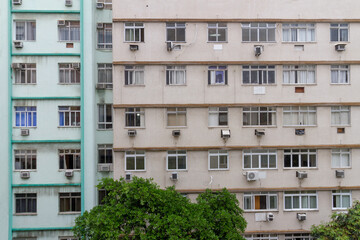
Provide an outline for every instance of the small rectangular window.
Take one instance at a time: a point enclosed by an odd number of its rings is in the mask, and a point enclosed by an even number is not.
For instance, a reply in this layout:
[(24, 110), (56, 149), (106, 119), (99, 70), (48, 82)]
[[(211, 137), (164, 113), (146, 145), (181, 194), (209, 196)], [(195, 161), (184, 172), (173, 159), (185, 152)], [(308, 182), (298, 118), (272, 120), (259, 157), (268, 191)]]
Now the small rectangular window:
[(186, 28), (185, 23), (178, 22), (176, 23), (166, 23), (166, 31), (167, 35), (166, 41), (171, 42), (185, 42), (185, 30)]
[(112, 104), (98, 104), (98, 129), (112, 129), (113, 124), (112, 123)]
[(34, 170), (36, 169), (37, 157), (37, 151), (35, 150), (14, 150), (15, 164), (15, 170)]
[(228, 108), (226, 107), (210, 107), (209, 110), (209, 119), (208, 117), (209, 125), (210, 127), (221, 126), (227, 126), (228, 124)]
[(227, 70), (227, 66), (209, 66), (208, 69), (208, 85), (227, 85), (228, 83), (228, 79), (227, 75), (228, 71)]
[(59, 111), (59, 126), (62, 127), (79, 127), (80, 125), (80, 106), (60, 106), (58, 107)]
[(144, 42), (144, 24), (142, 23), (125, 23), (124, 27), (125, 29), (125, 42)]
[(79, 84), (80, 82), (80, 68), (76, 67), (81, 65), (78, 63), (59, 63), (59, 83), (62, 84)]
[(67, 170), (80, 169), (81, 167), (81, 156), (80, 149), (60, 149), (59, 152), (59, 169), (63, 170)]
[(144, 85), (144, 66), (125, 66), (125, 85)]
[(128, 171), (145, 171), (145, 152), (143, 151), (126, 151), (125, 154), (125, 170)]
[(186, 118), (187, 112), (186, 108), (176, 107), (178, 108), (167, 108), (167, 126), (172, 127), (183, 127), (187, 125)]
[(167, 170), (186, 170), (187, 168), (187, 154), (185, 150), (172, 150), (167, 152)]
[(16, 21), (14, 22), (15, 28), (15, 40), (24, 41), (35, 41), (36, 39), (36, 22), (34, 21)]
[(37, 125), (37, 108), (34, 106), (28, 106), (30, 107), (24, 106), (16, 106), (15, 109), (15, 126), (18, 127), (36, 127)]
[(292, 24), (288, 23), (286, 24), (282, 24), (283, 38), (283, 42), (314, 42), (315, 40), (315, 24), (311, 23), (305, 24), (307, 23), (294, 23)]
[(317, 122), (317, 112), (316, 107), (308, 106), (292, 106), (288, 107), (283, 107), (283, 126), (316, 126)]
[(333, 190), (332, 193), (332, 209), (336, 210), (337, 209), (346, 209), (350, 208), (352, 203), (351, 196), (351, 191), (349, 190)]
[(317, 167), (317, 153), (316, 149), (285, 149), (284, 152), (284, 168), (313, 168)]
[(242, 26), (242, 41), (247, 42), (275, 42), (275, 38), (276, 24), (274, 23), (243, 23)]
[(34, 63), (23, 63), (19, 65), (22, 67), (14, 69), (15, 84), (36, 84), (36, 64)]
[(277, 193), (267, 192), (256, 192), (252, 193), (244, 193), (243, 199), (244, 205), (244, 210), (277, 210), (277, 204), (278, 198)]
[(270, 66), (264, 65), (254, 65), (248, 66), (250, 65), (246, 65), (242, 67), (242, 78), (243, 84), (254, 84), (258, 85), (267, 84), (275, 84), (275, 66), (273, 65), (268, 65)]
[(112, 69), (113, 67), (111, 63), (105, 64), (107, 63), (99, 63), (98, 66), (98, 83), (104, 85), (106, 89), (111, 89), (113, 88), (113, 84)]
[(60, 41), (80, 41), (80, 21), (64, 21), (66, 22), (62, 25), (58, 25), (59, 42)]
[[(97, 27), (97, 48), (100, 49), (112, 49), (112, 24), (110, 23), (102, 23), (102, 28)], [(99, 27), (99, 22), (98, 25)]]
[(315, 65), (284, 65), (283, 68), (283, 83), (286, 84), (315, 84), (316, 82)]
[(339, 148), (341, 149), (332, 149), (332, 168), (347, 168), (351, 167), (351, 154), (350, 149), (343, 149)]
[(316, 238), (314, 238), (308, 233), (295, 233), (293, 234), (285, 234), (285, 240), (313, 240)]
[(285, 190), (284, 195), (284, 199), (285, 203), (284, 204), (285, 208), (283, 209), (288, 210), (308, 210), (317, 209), (317, 192), (315, 191), (292, 191), (286, 192)]
[(228, 156), (228, 151), (226, 150), (209, 150), (208, 154), (209, 162), (209, 170), (225, 170), (229, 169)]
[(274, 107), (244, 107), (243, 110), (243, 126), (275, 126), (276, 124), (276, 108)]
[(80, 213), (81, 211), (81, 193), (79, 192), (67, 192), (65, 193), (59, 193), (59, 212), (62, 213), (69, 213), (71, 212), (76, 213)]
[(98, 147), (98, 163), (101, 164), (108, 164), (113, 163), (113, 145), (105, 144), (99, 144)]
[(349, 84), (349, 66), (347, 65), (331, 65), (331, 83), (334, 84)]
[(211, 42), (226, 42), (227, 40), (227, 23), (209, 23), (208, 26), (208, 41)]
[(331, 23), (330, 26), (330, 41), (347, 42), (349, 39), (348, 34), (349, 36), (349, 25), (346, 23)]
[(244, 150), (243, 153), (243, 168), (246, 169), (276, 169), (277, 167), (277, 151), (275, 150)]
[(32, 213), (36, 213), (37, 211), (37, 194), (35, 193), (15, 193), (15, 213), (20, 214)]
[(103, 205), (104, 203), (105, 197), (109, 196), (108, 195), (108, 191), (107, 191), (104, 189), (99, 189), (98, 192), (98, 205)]
[(145, 127), (145, 113), (143, 108), (126, 108), (125, 111), (125, 126), (128, 127)]
[(184, 66), (167, 66), (166, 69), (166, 84), (169, 85), (185, 85), (186, 83), (186, 67)]
[(348, 106), (335, 106), (331, 107), (331, 124), (334, 126), (346, 126), (350, 125), (350, 107)]

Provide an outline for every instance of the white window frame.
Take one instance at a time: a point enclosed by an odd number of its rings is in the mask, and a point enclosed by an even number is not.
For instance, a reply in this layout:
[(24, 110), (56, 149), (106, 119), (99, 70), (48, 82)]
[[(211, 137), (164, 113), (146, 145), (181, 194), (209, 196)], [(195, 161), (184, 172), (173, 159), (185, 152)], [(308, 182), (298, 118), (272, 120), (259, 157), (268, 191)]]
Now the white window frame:
[[(15, 116), (14, 117), (15, 122), (14, 123), (14, 127), (23, 128), (36, 128), (37, 126), (38, 120), (37, 111), (37, 107), (35, 106), (15, 106), (14, 109)], [(25, 123), (22, 122), (21, 119), (22, 121), (21, 115), (25, 114)], [(17, 114), (19, 114), (19, 125), (17, 125)], [(29, 118), (31, 118), (31, 123), (28, 122)], [(24, 108), (24, 110), (19, 110), (19, 108)]]
[[(317, 191), (285, 191), (283, 195), (284, 207), (284, 211), (291, 211), (306, 210), (304, 211), (311, 210), (318, 210), (318, 196)], [(310, 198), (312, 197), (316, 197), (316, 208), (311, 208), (310, 205)], [(291, 208), (287, 209), (286, 208), (285, 199), (288, 197), (292, 198), (291, 199)], [(308, 206), (310, 206), (306, 208), (302, 208), (302, 198), (305, 197), (307, 198)], [(299, 208), (295, 208), (293, 207), (294, 203), (294, 197), (299, 198)]]
[[(347, 23), (330, 23), (330, 41), (333, 42), (349, 42), (349, 24)], [(336, 30), (337, 32), (337, 37), (334, 41), (332, 38), (332, 34), (331, 34), (333, 30)], [(346, 30), (346, 39), (342, 39), (342, 35), (341, 34), (342, 30)]]
[(174, 85), (177, 86), (182, 85), (186, 85), (186, 66), (184, 65), (177, 65), (173, 66), (166, 66), (166, 85), (170, 86)]
[[(278, 209), (278, 193), (270, 192), (250, 192), (248, 193), (244, 193), (243, 196), (243, 210), (246, 211), (277, 211)], [(266, 196), (266, 208), (264, 209), (255, 209), (255, 197), (257, 196)], [(276, 208), (271, 208), (270, 203), (270, 198), (275, 196)], [(250, 209), (247, 209), (245, 208), (246, 198), (250, 198), (251, 204)]]
[[(305, 169), (317, 168), (318, 164), (318, 160), (317, 151), (316, 149), (284, 149), (284, 153), (283, 151), (284, 157), (284, 169), (299, 168), (307, 168)], [(302, 166), (302, 156), (303, 156), (306, 155), (307, 157), (307, 166)], [(286, 156), (290, 156), (290, 167), (285, 166), (285, 158)], [(299, 166), (293, 166), (293, 162), (294, 156), (297, 156)], [(315, 166), (310, 166), (311, 160), (311, 156), (315, 156)]]
[[(209, 107), (208, 112), (208, 126), (211, 127), (224, 127), (228, 126), (229, 117), (228, 116), (228, 108), (226, 107)], [(226, 124), (221, 124), (224, 123), (225, 123), (225, 120), (221, 120), (222, 117), (227, 119), (226, 120)], [(213, 121), (214, 123), (216, 118), (217, 122), (216, 124), (212, 124)], [(213, 119), (214, 119), (214, 121), (210, 120)]]
[[(186, 42), (186, 23), (184, 22), (169, 22), (171, 23), (166, 23), (166, 42)], [(179, 40), (178, 31), (184, 29), (184, 40)], [(175, 33), (174, 34), (175, 39), (173, 40), (169, 40), (169, 35), (168, 31), (171, 31), (169, 30), (174, 30)]]
[[(288, 107), (283, 107), (283, 126), (316, 126), (317, 124), (317, 108), (312, 106), (286, 106)], [(285, 116), (286, 114), (290, 116), (287, 117), (291, 120), (295, 118), (291, 115), (296, 115), (296, 122), (290, 122), (289, 124), (285, 123)], [(309, 118), (310, 114), (315, 114), (314, 119), (315, 122), (313, 124), (309, 122), (311, 119)], [(303, 117), (304, 122), (300, 121), (303, 115), (304, 119)]]
[[(331, 65), (331, 84), (350, 84), (350, 66), (348, 65)], [(345, 75), (343, 74), (341, 73), (345, 73)], [(344, 78), (345, 76), (345, 80)]]
[[(71, 213), (76, 214), (81, 213), (81, 192), (59, 192), (59, 213), (62, 214)], [(61, 211), (61, 199), (69, 199), (70, 203), (70, 210), (68, 211)], [(80, 202), (79, 211), (73, 211), (71, 210), (73, 203), (73, 199), (80, 199)], [(77, 200), (74, 204), (76, 205), (76, 202), (78, 202)]]
[[(254, 22), (252, 23), (242, 23), (242, 42), (276, 42), (276, 24), (274, 23), (258, 23)], [(260, 31), (265, 31), (266, 39), (267, 40), (261, 41), (260, 40)], [(251, 37), (252, 37), (251, 33), (252, 31), (256, 31), (256, 39), (252, 39)], [(244, 40), (245, 33), (243, 32), (248, 31), (249, 40)], [(269, 40), (270, 35), (270, 31), (274, 32), (273, 33), (274, 38), (273, 40)]]
[[(112, 89), (113, 87), (113, 74), (112, 76), (113, 65), (110, 63), (98, 63), (97, 67), (98, 69), (98, 83), (100, 84), (104, 84), (106, 89)], [(102, 78), (102, 76), (105, 76), (105, 79)], [(100, 73), (103, 72), (103, 74)]]
[(144, 80), (145, 71), (145, 67), (140, 65), (131, 65), (133, 66), (128, 65), (130, 66), (125, 66), (125, 71), (124, 69), (125, 74), (125, 78), (124, 85), (127, 86), (142, 86), (145, 84)]
[[(114, 160), (113, 145), (111, 144), (98, 144), (98, 164), (112, 164)], [(100, 162), (101, 157), (101, 151), (103, 151), (104, 159), (105, 162)], [(111, 153), (111, 162), (107, 162), (109, 154), (108, 153), (109, 149)]]
[[(242, 164), (242, 168), (245, 170), (256, 169), (277, 169), (277, 150), (263, 149), (252, 149), (250, 150), (243, 150)], [(262, 167), (261, 164), (261, 158), (262, 156), (266, 156), (267, 158), (267, 166), (269, 167)], [(270, 167), (270, 156), (275, 156), (275, 167)], [(245, 159), (248, 155), (250, 158), (250, 168), (245, 167)], [(252, 166), (253, 164), (253, 160), (254, 156), (257, 156), (258, 160), (258, 167), (257, 168)]]
[(14, 80), (15, 78), (14, 84), (36, 84), (37, 78), (36, 73), (37, 75), (36, 64), (37, 63), (21, 63), (21, 68), (19, 69), (14, 69)]
[(298, 239), (305, 240), (314, 240), (314, 238), (309, 234), (311, 233), (296, 233), (292, 234), (285, 234), (285, 240), (300, 240)]
[(244, 235), (244, 237), (246, 240), (278, 240), (278, 235), (276, 234), (248, 234)]
[[(131, 22), (127, 23), (124, 23), (124, 42), (144, 42), (144, 23), (136, 22)], [(130, 36), (130, 39), (127, 39), (127, 36)], [(130, 31), (129, 35), (127, 35), (127, 31), (128, 32)], [(135, 37), (139, 36), (138, 37), (138, 38)]]
[[(71, 170), (80, 170), (81, 168), (81, 150), (79, 149), (60, 149), (58, 150), (59, 158), (59, 169), (60, 171)], [(66, 156), (72, 156), (73, 160), (73, 166), (69, 168), (66, 163)], [(63, 166), (63, 168), (61, 168), (61, 163)]]
[[(177, 107), (173, 108), (168, 108), (166, 109), (167, 123), (167, 127), (171, 127), (169, 128), (176, 127), (186, 127), (187, 125), (187, 109), (182, 107)], [(177, 124), (179, 121), (179, 116), (181, 116), (185, 115), (185, 124), (183, 125), (169, 125), (169, 115), (175, 115)]]
[[(97, 49), (102, 50), (112, 50), (113, 46), (112, 43), (112, 23), (101, 23), (103, 24), (103, 28), (97, 28)], [(108, 35), (110, 33), (111, 38), (107, 37), (107, 33)], [(107, 42), (107, 40), (110, 40), (110, 42)], [(101, 38), (102, 36), (102, 40)]]
[[(98, 104), (98, 130), (112, 130), (113, 128), (113, 111), (112, 104)], [(111, 119), (110, 123), (107, 119), (108, 115), (107, 114), (110, 110), (110, 115)], [(111, 107), (110, 108), (110, 109), (107, 108)], [(100, 118), (102, 117), (103, 119)]]
[[(282, 26), (282, 41), (285, 42), (316, 42), (316, 24), (314, 23), (283, 23)], [(305, 31), (305, 39), (300, 39), (301, 33), (301, 31)], [(293, 33), (295, 33), (295, 35), (296, 39), (292, 39)]]
[[(283, 68), (283, 84), (286, 85), (293, 85), (291, 84), (300, 85), (311, 85), (316, 84), (316, 66), (314, 65), (284, 65)], [(301, 76), (304, 72), (305, 74), (305, 82), (299, 82), (304, 80), (304, 79), (301, 79)], [(313, 80), (312, 82), (312, 78), (313, 76)]]
[[(331, 109), (331, 125), (334, 126), (350, 126), (351, 124), (351, 107), (349, 106), (332, 106)], [(347, 116), (345, 117), (344, 118), (344, 114)], [(347, 119), (348, 120), (346, 123), (346, 117)], [(340, 123), (336, 123), (336, 121), (338, 122)]]
[[(78, 20), (68, 20), (70, 21), (65, 21), (65, 25), (61, 26), (63, 25), (58, 26), (58, 41), (63, 42), (80, 42), (80, 21)], [(61, 29), (65, 29), (63, 30), (66, 31), (67, 35), (66, 39), (61, 39)], [(72, 31), (76, 31), (78, 38), (72, 37), (75, 39), (72, 39), (71, 34)]]
[[(134, 172), (142, 171), (146, 171), (146, 155), (145, 151), (126, 151), (125, 154), (124, 159), (125, 167), (125, 171)], [(134, 170), (129, 170), (127, 167), (127, 158), (129, 157), (133, 157), (134, 159)], [(143, 157), (144, 161), (144, 169), (137, 169), (136, 162), (138, 157)]]
[[(332, 210), (341, 210), (350, 208), (352, 205), (352, 194), (351, 190), (333, 190), (332, 193)], [(340, 207), (335, 207), (334, 204), (334, 197), (335, 197), (338, 196), (340, 197)], [(349, 204), (351, 204), (347, 207), (344, 207), (343, 204), (343, 197), (349, 197)]]
[[(81, 125), (81, 111), (80, 106), (58, 106), (59, 118), (59, 127), (80, 127)], [(64, 125), (60, 125), (62, 117), (61, 116), (63, 113), (63, 117)], [(71, 119), (73, 115), (75, 119), (75, 122), (71, 122)], [(79, 121), (76, 121), (77, 117), (79, 117)], [(66, 119), (68, 119), (68, 124), (66, 124)], [(66, 108), (68, 109), (65, 109)]]
[[(169, 171), (187, 171), (187, 151), (185, 150), (169, 150), (168, 152), (167, 150), (166, 165), (166, 170)], [(169, 169), (169, 157), (171, 157), (175, 158), (176, 164), (176, 168), (172, 169)], [(180, 169), (179, 166), (179, 157), (185, 157), (185, 167), (184, 169)]]
[[(130, 108), (125, 108), (125, 127), (128, 128), (144, 128), (145, 126), (145, 112), (144, 108), (134, 107)], [(135, 124), (131, 125), (128, 125), (128, 123), (127, 118), (131, 115), (133, 115)], [(136, 121), (136, 117), (139, 117), (140, 125), (137, 126)]]
[[(345, 148), (338, 148), (336, 149), (332, 149), (331, 152), (332, 156), (331, 167), (334, 168), (351, 168), (352, 163), (351, 160), (351, 149)], [(335, 166), (335, 164), (334, 155), (338, 155), (339, 159), (339, 164), (341, 165)], [(347, 156), (348, 157), (349, 165), (344, 164), (347, 160), (345, 156)]]
[[(208, 23), (208, 42), (215, 43), (219, 42), (220, 43), (227, 42), (228, 29), (227, 28), (227, 23)], [(225, 39), (223, 40), (219, 40), (219, 38), (221, 35), (222, 34), (218, 32), (224, 32), (225, 36)], [(211, 31), (215, 31), (216, 32), (211, 34), (214, 34), (215, 40), (210, 40)]]
[[(14, 171), (28, 170), (33, 171), (37, 169), (37, 150), (31, 149), (14, 149)], [(26, 167), (22, 168), (22, 166), (23, 165)], [(30, 165), (30, 168), (28, 168), (28, 165)], [(21, 163), (24, 162), (24, 164)]]
[[(59, 70), (59, 84), (65, 84), (63, 85), (70, 84), (80, 84), (80, 78), (81, 80), (80, 73), (80, 69), (76, 69), (73, 67), (73, 63), (60, 63), (58, 64)], [(68, 82), (65, 81), (68, 80)], [(67, 74), (67, 78), (66, 76)], [(61, 77), (62, 76), (64, 77)]]
[[(17, 41), (21, 41), (34, 42), (36, 41), (36, 21), (34, 20), (14, 20), (14, 35), (13, 39)], [(21, 24), (23, 23), (24, 25), (24, 39), (18, 39), (17, 28), (17, 24)], [(29, 39), (31, 38), (28, 33), (28, 31), (29, 25), (33, 25), (31, 24), (35, 24), (35, 33), (33, 37), (35, 39)]]
[[(209, 150), (208, 153), (208, 170), (210, 171), (214, 171), (229, 170), (229, 155), (227, 150)], [(222, 156), (226, 156), (226, 168), (221, 168), (220, 165), (220, 157)], [(217, 157), (217, 163), (218, 167), (216, 168), (211, 168), (211, 157)]]
[[(243, 122), (243, 126), (246, 127), (256, 126), (257, 127), (263, 127), (276, 126), (276, 119), (277, 111), (276, 107), (243, 107), (242, 110)], [(265, 125), (261, 124), (261, 117), (265, 114), (266, 116), (266, 123)], [(256, 116), (258, 124), (252, 124), (252, 116)], [(249, 119), (249, 124), (246, 124), (245, 119)]]
[[(242, 84), (247, 85), (275, 85), (276, 83), (276, 74), (275, 65), (243, 65), (242, 68)], [(270, 83), (269, 84), (269, 79), (272, 74), (274, 81)], [(256, 75), (256, 82), (252, 82), (252, 79), (253, 75)], [(245, 79), (248, 78), (248, 80)], [(247, 75), (249, 76), (244, 76)]]
[[(209, 66), (208, 69), (208, 85), (228, 85), (228, 70), (227, 66), (221, 65), (223, 66)], [(221, 81), (218, 82), (218, 80), (217, 76), (221, 76)]]

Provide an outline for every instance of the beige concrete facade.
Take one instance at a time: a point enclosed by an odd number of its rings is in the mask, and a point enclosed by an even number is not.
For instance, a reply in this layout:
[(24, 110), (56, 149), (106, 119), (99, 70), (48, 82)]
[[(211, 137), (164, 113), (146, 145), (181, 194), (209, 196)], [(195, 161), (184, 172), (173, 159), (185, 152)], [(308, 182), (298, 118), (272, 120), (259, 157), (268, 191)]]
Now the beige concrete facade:
[[(302, 0), (231, 0), (219, 1), (209, 0), (155, 1), (126, 0), (113, 3), (114, 123), (114, 178), (127, 176), (152, 177), (162, 187), (172, 186), (192, 199), (207, 188), (218, 189), (225, 187), (236, 194), (247, 221), (246, 238), (251, 240), (298, 239), (310, 239), (309, 235), (297, 236), (292, 234), (307, 234), (311, 226), (327, 220), (333, 211), (346, 210), (346, 202), (360, 199), (360, 182), (358, 177), (360, 150), (359, 128), (356, 123), (360, 117), (360, 97), (358, 93), (360, 70), (360, 19), (358, 13), (360, 2), (355, 0), (322, 0), (318, 1)], [(275, 36), (271, 41), (245, 41), (243, 35), (244, 23), (273, 23)], [(259, 84), (259, 79), (251, 84), (246, 82), (247, 66), (270, 66), (274, 74), (273, 82)], [(172, 41), (176, 45), (170, 52), (167, 48), (167, 23), (185, 23), (185, 41)], [(208, 41), (208, 23), (226, 23), (226, 41)], [(298, 36), (302, 35), (300, 28), (306, 28), (312, 35), (312, 39), (285, 41), (286, 24), (301, 24), (294, 28)], [(220, 85), (211, 83), (211, 66), (226, 66), (226, 73), (222, 76)], [(129, 38), (125, 24), (140, 23), (143, 36), (135, 40)], [(295, 69), (308, 67), (306, 71), (293, 73), (300, 79), (302, 74), (307, 74), (306, 82), (287, 82), (288, 68)], [(213, 125), (213, 109), (226, 107), (226, 122)], [(176, 84), (169, 83), (170, 67), (181, 68)], [(187, 159), (181, 166), (178, 161), (175, 168), (168, 166), (177, 149), (177, 159)], [(338, 40), (331, 36), (331, 28), (336, 28), (335, 23), (343, 31)], [(218, 159), (227, 159), (214, 167), (213, 151), (220, 151)], [(222, 139), (221, 130), (231, 130), (231, 138)], [(247, 172), (255, 172), (257, 181), (247, 181)], [(308, 178), (300, 179), (296, 177), (296, 171), (305, 171)], [(263, 160), (257, 160), (258, 150), (267, 150)], [(255, 56), (254, 45), (261, 45), (262, 51), (259, 56)], [(335, 176), (336, 170), (343, 170), (346, 177), (340, 178)], [(345, 44), (345, 51), (334, 50), (336, 44)], [(254, 130), (265, 129), (265, 136), (256, 136)], [(262, 118), (262, 123), (248, 123), (250, 118)], [(306, 213), (306, 220), (300, 221), (297, 217), (297, 213)], [(274, 213), (273, 221), (266, 221), (266, 213)], [(130, 138), (128, 130), (136, 130), (136, 136)], [(180, 130), (180, 136), (174, 138), (172, 130)], [(298, 129), (306, 131), (302, 136), (294, 134)], [(170, 178), (175, 171), (178, 175), (178, 181)], [(130, 45), (137, 45), (138, 50), (130, 51)], [(256, 113), (251, 114), (247, 111), (251, 106)], [(266, 109), (263, 115), (255, 108)], [(174, 108), (182, 110), (173, 115)], [(296, 207), (297, 198), (300, 202), (301, 207)], [(130, 76), (134, 70), (141, 72)]]

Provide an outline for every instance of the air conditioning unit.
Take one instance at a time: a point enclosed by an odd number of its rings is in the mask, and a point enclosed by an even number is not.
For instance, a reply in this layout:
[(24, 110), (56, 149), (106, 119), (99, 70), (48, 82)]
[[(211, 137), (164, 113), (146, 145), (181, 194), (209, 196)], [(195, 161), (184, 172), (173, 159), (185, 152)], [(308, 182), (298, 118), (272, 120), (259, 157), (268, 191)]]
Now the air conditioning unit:
[(104, 3), (100, 2), (97, 2), (96, 4), (96, 8), (99, 9), (103, 9), (104, 7)]
[(101, 172), (108, 172), (112, 171), (112, 164), (98, 164), (98, 171)]
[(308, 176), (307, 172), (301, 171), (296, 171), (296, 177), (300, 179), (303, 179), (308, 177)]
[(137, 131), (135, 130), (128, 130), (128, 136), (133, 137), (135, 137), (137, 135)]
[(28, 171), (21, 171), (20, 173), (20, 177), (23, 179), (27, 179), (30, 178), (30, 172)]
[(221, 130), (221, 138), (226, 139), (230, 138), (231, 134), (229, 129), (225, 130)]
[(172, 136), (177, 137), (179, 137), (181, 135), (181, 131), (179, 130), (173, 130), (172, 132)]
[(178, 180), (178, 173), (176, 172), (172, 172), (174, 173), (171, 173), (170, 179), (176, 181)]
[(126, 181), (131, 181), (132, 179), (132, 174), (130, 173), (126, 173), (125, 178)]
[(139, 46), (137, 45), (131, 45), (129, 46), (131, 51), (138, 51), (139, 50)]
[(21, 136), (29, 136), (29, 132), (30, 134), (29, 130), (30, 129), (21, 129)]
[(17, 48), (23, 48), (23, 42), (21, 41), (13, 41), (14, 47)]
[(335, 50), (338, 51), (345, 51), (345, 48), (346, 44), (336, 44), (335, 46)]
[(73, 170), (66, 170), (65, 172), (65, 176), (68, 177), (73, 177)]
[(269, 222), (274, 220), (274, 214), (272, 213), (267, 213), (266, 218), (267, 222), (268, 220)]
[(72, 6), (72, 0), (65, 0), (65, 6), (70, 7)]
[(305, 133), (305, 129), (295, 129), (295, 135), (304, 135)]
[(345, 173), (344, 170), (337, 170), (335, 171), (336, 177), (337, 178), (344, 178), (345, 177)]
[(22, 4), (22, 0), (14, 0), (12, 1), (13, 5), (21, 5)]
[(174, 46), (173, 42), (168, 42), (166, 43), (167, 45), (167, 51), (172, 51), (174, 47)]
[(104, 28), (104, 24), (102, 23), (97, 23), (97, 29), (103, 29)]
[(58, 26), (64, 26), (65, 24), (65, 20), (58, 20)]
[(250, 171), (246, 172), (246, 175), (247, 181), (254, 181), (259, 179), (259, 175), (257, 171)]
[(297, 213), (297, 218), (299, 221), (303, 221), (306, 220), (306, 213)]
[(11, 67), (14, 69), (22, 69), (22, 64), (20, 63), (12, 63)]
[(264, 136), (265, 134), (265, 129), (255, 129), (255, 135), (258, 136)]
[(105, 89), (106, 87), (107, 86), (103, 83), (97, 83), (96, 88), (99, 89)]
[(73, 69), (80, 69), (80, 63), (73, 63), (72, 66)]
[(255, 45), (254, 48), (255, 55), (256, 57), (260, 56), (263, 51), (264, 47), (263, 45)]

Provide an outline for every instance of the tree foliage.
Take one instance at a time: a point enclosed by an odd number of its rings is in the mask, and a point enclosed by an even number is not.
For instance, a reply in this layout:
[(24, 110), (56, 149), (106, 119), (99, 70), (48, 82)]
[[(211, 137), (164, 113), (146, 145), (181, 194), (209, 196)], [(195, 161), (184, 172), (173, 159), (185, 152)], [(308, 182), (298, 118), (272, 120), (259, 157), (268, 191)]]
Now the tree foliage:
[(333, 213), (331, 217), (331, 221), (327, 222), (328, 223), (323, 223), (317, 226), (313, 225), (311, 229), (311, 235), (318, 238), (322, 240), (354, 240), (360, 239), (360, 202), (356, 200), (353, 204), (352, 208), (348, 209), (348, 211), (344, 213), (338, 212), (340, 213)]
[(127, 182), (123, 179), (117, 180), (106, 178), (98, 185), (98, 189), (105, 189), (108, 193), (104, 200), (102, 205), (96, 206), (89, 211), (85, 211), (83, 215), (79, 217), (75, 220), (76, 224), (73, 231), (77, 237), (83, 237), (89, 239), (103, 240), (124, 239), (139, 239), (143, 240), (158, 239), (202, 239), (206, 240), (229, 239), (243, 239), (241, 233), (245, 231), (246, 223), (242, 215), (242, 211), (239, 207), (235, 195), (231, 194), (225, 189), (215, 192), (208, 190), (198, 196), (197, 203), (193, 203), (187, 198), (175, 191), (174, 187), (162, 189), (150, 179), (136, 178), (135, 176), (131, 182)]

